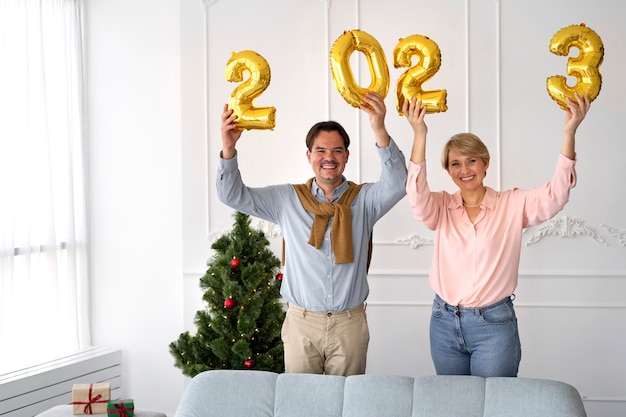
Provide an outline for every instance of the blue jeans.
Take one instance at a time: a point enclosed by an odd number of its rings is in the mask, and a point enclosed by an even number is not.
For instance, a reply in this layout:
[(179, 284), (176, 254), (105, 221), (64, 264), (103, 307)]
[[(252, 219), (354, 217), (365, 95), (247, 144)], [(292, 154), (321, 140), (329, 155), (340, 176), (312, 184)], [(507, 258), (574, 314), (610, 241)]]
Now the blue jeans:
[(430, 342), (432, 359), (438, 375), (473, 375), (485, 377), (513, 377), (517, 376), (521, 355), (521, 348), (516, 317), (512, 301), (514, 296), (508, 297), (491, 305), (479, 308), (466, 308), (449, 305), (436, 294), (432, 307), (432, 314), (430, 324)]

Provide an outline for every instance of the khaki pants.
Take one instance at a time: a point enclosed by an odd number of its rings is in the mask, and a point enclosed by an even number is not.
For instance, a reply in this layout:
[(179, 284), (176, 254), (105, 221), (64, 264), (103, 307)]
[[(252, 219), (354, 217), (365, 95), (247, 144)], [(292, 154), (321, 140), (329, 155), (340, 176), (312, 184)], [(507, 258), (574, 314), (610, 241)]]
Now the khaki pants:
[(313, 312), (293, 304), (289, 304), (285, 320), (282, 327), (282, 337), (284, 348), (285, 370), (289, 373), (308, 373), (338, 375), (347, 375), (365, 374), (367, 352), (370, 337), (364, 305), (345, 311)]

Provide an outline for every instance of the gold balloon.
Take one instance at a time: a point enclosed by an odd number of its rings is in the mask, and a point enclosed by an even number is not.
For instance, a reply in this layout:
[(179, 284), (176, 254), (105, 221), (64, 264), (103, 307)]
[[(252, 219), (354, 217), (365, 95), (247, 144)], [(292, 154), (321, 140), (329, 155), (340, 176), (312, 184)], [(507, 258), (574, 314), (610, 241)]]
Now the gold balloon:
[(243, 82), (246, 70), (250, 74), (249, 78), (235, 89), (231, 94), (228, 105), (238, 117), (235, 123), (239, 129), (273, 129), (275, 125), (275, 107), (254, 107), (253, 100), (269, 87), (271, 76), (269, 64), (264, 57), (251, 50), (246, 50), (237, 53), (233, 52), (231, 57), (228, 61), (225, 70), (226, 79), (230, 82)]
[[(347, 102), (354, 107), (359, 107), (364, 104), (363, 98), (369, 90), (376, 92), (384, 98), (388, 94), (389, 84), (389, 71), (383, 50), (377, 40), (365, 32), (359, 30), (345, 31), (340, 35), (333, 45), (330, 52), (330, 65), (334, 82), (338, 91)], [(350, 64), (350, 56), (355, 51), (359, 51), (365, 54), (371, 78), (371, 84), (366, 88), (360, 87), (355, 80)]]
[[(441, 63), (441, 56), (439, 47), (433, 40), (421, 35), (412, 35), (404, 39), (400, 39), (393, 52), (394, 68), (403, 68), (410, 67), (398, 78), (396, 93), (396, 106), (398, 113), (402, 116), (402, 106), (405, 99), (418, 98), (426, 108), (427, 113), (443, 112), (447, 111), (447, 93), (445, 89), (428, 91), (422, 89), (423, 83), (431, 79), (439, 70)], [(412, 66), (411, 62), (412, 56), (418, 56), (418, 62)]]
[(602, 77), (599, 68), (603, 61), (604, 49), (602, 41), (598, 34), (591, 29), (583, 24), (568, 26), (559, 30), (551, 39), (549, 49), (554, 54), (568, 57), (571, 46), (579, 49), (579, 56), (568, 58), (567, 69), (567, 74), (576, 78), (577, 84), (571, 87), (567, 85), (567, 80), (565, 76), (559, 75), (549, 77), (546, 82), (548, 94), (563, 109), (567, 109), (566, 98), (575, 101), (574, 95), (576, 91), (582, 98), (586, 93), (592, 102), (599, 94), (602, 82)]

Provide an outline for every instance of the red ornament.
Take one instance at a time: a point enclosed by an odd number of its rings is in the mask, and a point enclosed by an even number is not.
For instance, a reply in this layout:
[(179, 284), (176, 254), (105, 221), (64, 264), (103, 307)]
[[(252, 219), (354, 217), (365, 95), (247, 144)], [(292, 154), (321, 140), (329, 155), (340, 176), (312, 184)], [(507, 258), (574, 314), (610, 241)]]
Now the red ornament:
[(224, 307), (229, 310), (234, 308), (237, 304), (236, 300), (233, 300), (235, 299), (228, 297), (224, 302)]
[(244, 361), (244, 365), (246, 369), (251, 369), (255, 366), (255, 362), (253, 359), (249, 358)]
[(283, 273), (280, 273), (276, 275), (276, 280), (282, 282), (283, 277)]
[(230, 262), (231, 267), (234, 268), (238, 268), (240, 265), (240, 260), (236, 258), (233, 258)]

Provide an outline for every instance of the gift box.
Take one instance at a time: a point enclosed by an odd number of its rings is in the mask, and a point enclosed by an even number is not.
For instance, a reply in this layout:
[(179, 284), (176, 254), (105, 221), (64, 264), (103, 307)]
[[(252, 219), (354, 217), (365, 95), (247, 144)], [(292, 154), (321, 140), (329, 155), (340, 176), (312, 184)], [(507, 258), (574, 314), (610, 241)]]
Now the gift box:
[(74, 384), (72, 390), (72, 402), (73, 414), (103, 414), (107, 413), (107, 405), (110, 398), (111, 385), (108, 383)]
[(107, 413), (108, 417), (134, 417), (134, 401), (131, 399), (124, 399), (122, 400), (109, 400), (107, 406)]

